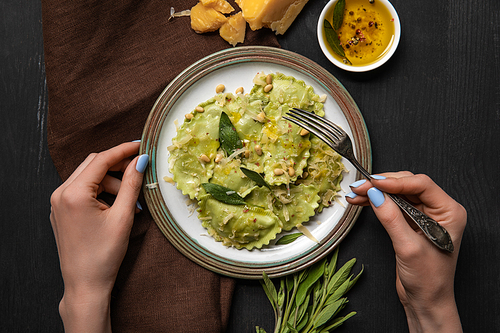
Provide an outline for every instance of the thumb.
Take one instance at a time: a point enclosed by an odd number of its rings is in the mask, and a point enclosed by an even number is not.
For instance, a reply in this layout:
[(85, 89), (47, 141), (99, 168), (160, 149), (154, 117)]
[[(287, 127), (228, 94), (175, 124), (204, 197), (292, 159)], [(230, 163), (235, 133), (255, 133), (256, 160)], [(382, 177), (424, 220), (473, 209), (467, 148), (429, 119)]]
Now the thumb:
[(386, 200), (390, 198), (378, 189), (372, 186), (367, 192), (370, 203), (377, 217), (387, 232), (392, 241), (394, 250), (403, 249), (414, 242), (415, 232), (407, 222), (403, 215), (403, 213), (395, 203), (391, 200)]
[(123, 176), (118, 194), (112, 207), (118, 212), (124, 212), (135, 211), (137, 201), (142, 185), (144, 172), (149, 162), (149, 157), (146, 153), (135, 158), (127, 167)]

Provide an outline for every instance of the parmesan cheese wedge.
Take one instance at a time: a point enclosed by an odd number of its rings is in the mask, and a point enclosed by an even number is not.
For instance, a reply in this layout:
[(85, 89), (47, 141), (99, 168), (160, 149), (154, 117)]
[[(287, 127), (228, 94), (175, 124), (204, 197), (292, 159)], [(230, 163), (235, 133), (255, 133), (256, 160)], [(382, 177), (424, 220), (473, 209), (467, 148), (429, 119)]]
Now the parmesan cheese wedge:
[(195, 32), (200, 33), (210, 32), (218, 30), (223, 24), (227, 22), (227, 18), (222, 14), (218, 11), (213, 8), (205, 6), (200, 2), (191, 8), (191, 14), (190, 12), (191, 20), (191, 27)]
[(236, 0), (236, 2), (241, 9), (243, 14), (243, 18), (248, 22), (251, 29), (253, 30), (257, 30), (263, 27), (270, 28), (278, 34), (284, 34), (308, 1), (309, 0)]
[(244, 42), (246, 27), (246, 22), (243, 18), (241, 12), (238, 13), (230, 17), (227, 22), (223, 24), (219, 31), (220, 36), (230, 44), (235, 47), (237, 43), (242, 43)]
[(234, 11), (234, 8), (225, 0), (200, 0), (200, 1), (204, 6), (212, 8), (224, 14), (228, 14)]

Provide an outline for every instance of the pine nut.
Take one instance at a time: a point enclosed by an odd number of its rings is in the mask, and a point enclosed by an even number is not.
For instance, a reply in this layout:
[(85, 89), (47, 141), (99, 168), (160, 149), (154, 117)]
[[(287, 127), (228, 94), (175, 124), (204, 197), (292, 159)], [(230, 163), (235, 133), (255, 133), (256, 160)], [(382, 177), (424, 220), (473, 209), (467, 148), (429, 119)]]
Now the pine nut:
[(309, 134), (309, 131), (305, 130), (307, 129), (303, 129), (300, 131), (300, 135), (302, 136), (306, 136), (305, 135)]
[(250, 151), (249, 150), (245, 150), (244, 154), (245, 158), (247, 158), (248, 159), (250, 155)]
[(197, 106), (195, 109), (195, 111), (200, 112), (200, 113), (204, 112), (204, 108), (200, 106)]
[(260, 156), (262, 155), (262, 149), (260, 145), (255, 145), (254, 149), (257, 155)]
[(204, 162), (206, 163), (210, 162), (210, 159), (207, 155), (203, 154), (202, 154), (199, 159)]
[(275, 169), (274, 170), (274, 174), (277, 176), (282, 175), (284, 174), (284, 170), (282, 169), (277, 168)]
[(266, 93), (270, 91), (271, 89), (272, 91), (273, 85), (271, 84), (269, 84), (265, 86), (264, 89), (264, 90)]
[(194, 115), (191, 113), (187, 113), (185, 116), (185, 118), (189, 120), (193, 119)]
[(238, 94), (242, 94), (244, 90), (243, 87), (240, 87), (236, 89), (235, 93)]
[(288, 170), (288, 172), (289, 176), (293, 177), (295, 175), (295, 171), (293, 167), (289, 167)]
[(220, 84), (216, 86), (216, 93), (221, 93), (225, 90), (225, 86), (222, 84)]
[(272, 83), (272, 80), (273, 78), (271, 74), (268, 74), (266, 77), (266, 82), (268, 85)]
[(215, 160), (213, 160), (217, 163), (218, 163), (222, 160), (223, 156), (222, 154), (217, 154)]

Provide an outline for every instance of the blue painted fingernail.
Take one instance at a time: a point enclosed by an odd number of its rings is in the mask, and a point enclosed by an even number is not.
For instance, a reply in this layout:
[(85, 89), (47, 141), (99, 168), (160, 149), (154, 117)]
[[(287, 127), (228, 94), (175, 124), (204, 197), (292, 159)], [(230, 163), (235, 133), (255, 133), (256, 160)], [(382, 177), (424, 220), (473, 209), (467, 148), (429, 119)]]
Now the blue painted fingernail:
[(356, 181), (348, 186), (353, 187), (355, 188), (365, 183), (366, 181), (365, 179), (361, 179), (361, 180)]
[(345, 195), (345, 196), (350, 198), (353, 199), (357, 197), (358, 196), (357, 194), (353, 192), (350, 192)]
[(139, 140), (135, 140), (131, 142), (134, 142), (132, 143), (141, 142), (140, 138)]
[(378, 189), (374, 187), (371, 187), (367, 192), (369, 199), (373, 204), (376, 207), (378, 207), (384, 203), (385, 199), (384, 194)]
[(381, 175), (371, 175), (372, 178), (379, 180), (386, 179), (386, 177)]
[(149, 161), (149, 156), (146, 154), (142, 154), (144, 155), (139, 156), (136, 166), (136, 170), (141, 173), (144, 173)]
[(142, 211), (143, 210), (142, 206), (138, 200), (136, 203), (136, 207)]

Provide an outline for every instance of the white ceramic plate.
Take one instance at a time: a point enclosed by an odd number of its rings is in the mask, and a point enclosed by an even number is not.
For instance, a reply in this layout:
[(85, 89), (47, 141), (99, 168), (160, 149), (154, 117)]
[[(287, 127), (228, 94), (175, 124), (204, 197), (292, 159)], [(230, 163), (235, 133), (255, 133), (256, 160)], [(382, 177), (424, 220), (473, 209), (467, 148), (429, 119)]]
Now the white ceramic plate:
[[(226, 92), (233, 92), (242, 85), (247, 93), (253, 86), (252, 80), (258, 72), (280, 72), (297, 78), (312, 86), (318, 95), (327, 95), (324, 109), (327, 117), (343, 127), (352, 137), (358, 159), (367, 169), (371, 170), (371, 153), (367, 130), (356, 104), (338, 81), (326, 71), (311, 61), (294, 53), (280, 49), (264, 47), (240, 47), (219, 52), (207, 57), (192, 65), (171, 82), (157, 100), (146, 123), (142, 137), (141, 152), (149, 154), (151, 166), (146, 172), (144, 192), (147, 204), (155, 221), (169, 241), (188, 257), (201, 265), (218, 273), (241, 278), (260, 278), (263, 270), (272, 277), (288, 274), (304, 268), (325, 256), (343, 239), (354, 223), (360, 211), (359, 207), (350, 206), (343, 198), (313, 218), (306, 226), (320, 243), (316, 243), (305, 237), (301, 237), (292, 243), (285, 245), (272, 245), (252, 250), (229, 248), (214, 240), (201, 225), (196, 212), (186, 204), (188, 197), (183, 195), (175, 186), (163, 180), (164, 175), (172, 177), (168, 169), (168, 148), (176, 134), (175, 120), (182, 124), (185, 114), (194, 109), (199, 103), (207, 100), (215, 95), (215, 87), (222, 82), (226, 87)], [(341, 186), (344, 192), (349, 192), (348, 185), (357, 179), (357, 174), (349, 162), (343, 161), (349, 172), (345, 173)]]

